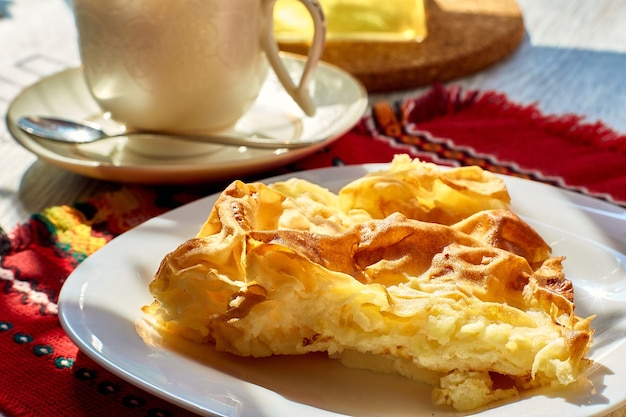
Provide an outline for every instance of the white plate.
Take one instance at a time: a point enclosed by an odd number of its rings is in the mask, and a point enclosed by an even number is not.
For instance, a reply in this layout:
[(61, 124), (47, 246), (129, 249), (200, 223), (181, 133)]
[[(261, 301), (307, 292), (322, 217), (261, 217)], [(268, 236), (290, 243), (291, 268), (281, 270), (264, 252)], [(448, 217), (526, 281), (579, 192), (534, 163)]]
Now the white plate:
[[(367, 94), (359, 81), (339, 68), (322, 62), (318, 67), (311, 82), (310, 91), (317, 106), (315, 117), (307, 117), (283, 89), (274, 73), (270, 71), (260, 95), (252, 109), (238, 122), (232, 134), (243, 135), (253, 133), (272, 138), (295, 141), (299, 140), (324, 139), (318, 143), (307, 147), (289, 150), (282, 149), (276, 150), (202, 144), (168, 158), (158, 158), (137, 152), (128, 145), (127, 137), (86, 145), (71, 145), (51, 143), (34, 138), (20, 130), (16, 124), (19, 117), (26, 115), (52, 116), (70, 119), (95, 121), (116, 129), (116, 124), (106, 119), (88, 91), (80, 68), (68, 69), (44, 79), (22, 91), (10, 105), (7, 115), (7, 124), (11, 133), (20, 144), (48, 163), (79, 174), (99, 179), (140, 183), (184, 183), (237, 177), (285, 165), (310, 154), (331, 143), (355, 125), (367, 106)], [(304, 65), (303, 58), (296, 55), (283, 55), (283, 61), (294, 78), (299, 77)], [(171, 148), (171, 153), (191, 145), (189, 142), (182, 142)]]
[[(138, 334), (135, 326), (142, 321), (141, 306), (151, 302), (148, 285), (163, 256), (196, 233), (210, 211), (217, 196), (210, 196), (148, 221), (114, 240), (84, 261), (68, 279), (61, 292), (59, 302), (61, 323), (68, 334), (83, 352), (114, 373), (148, 391), (200, 414), (247, 417), (259, 416), (278, 417), (309, 416), (444, 416), (459, 415), (432, 406), (428, 388), (403, 378), (344, 368), (334, 361), (318, 356), (247, 359), (216, 353), (206, 346), (204, 358), (193, 357), (197, 352), (180, 353), (179, 349), (148, 346)], [(589, 374), (597, 390), (595, 396), (574, 390), (564, 397), (557, 395), (537, 395), (476, 414), (482, 416), (588, 416), (602, 414), (620, 405), (626, 398), (626, 363), (623, 359), (626, 337), (626, 211), (613, 205), (546, 185), (505, 176), (513, 201), (513, 208), (535, 227), (553, 247), (555, 255), (566, 255), (565, 272), (575, 285), (577, 313), (582, 316), (598, 314), (594, 321), (595, 341), (589, 356), (597, 362)], [(336, 190), (348, 182), (384, 165), (363, 165), (300, 172), (298, 176)], [(290, 177), (284, 176), (267, 180), (274, 181)]]

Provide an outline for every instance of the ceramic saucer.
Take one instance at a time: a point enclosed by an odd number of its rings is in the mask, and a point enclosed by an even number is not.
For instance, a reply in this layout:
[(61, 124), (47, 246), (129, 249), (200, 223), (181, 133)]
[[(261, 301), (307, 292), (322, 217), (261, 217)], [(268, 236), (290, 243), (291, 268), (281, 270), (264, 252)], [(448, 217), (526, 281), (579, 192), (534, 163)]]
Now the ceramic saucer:
[[(197, 152), (162, 157), (136, 152), (130, 144), (132, 137), (121, 137), (114, 140), (82, 145), (57, 144), (34, 138), (20, 130), (15, 123), (19, 117), (27, 115), (49, 116), (114, 124), (111, 120), (107, 120), (91, 96), (84, 81), (81, 68), (71, 68), (50, 76), (23, 90), (10, 105), (6, 120), (10, 132), (20, 144), (46, 162), (72, 172), (97, 179), (148, 184), (153, 183), (178, 183), (208, 181), (246, 175), (282, 166), (308, 155), (331, 143), (355, 125), (362, 116), (367, 106), (367, 94), (360, 82), (344, 71), (327, 63), (320, 63), (310, 84), (311, 92), (318, 109), (314, 117), (307, 117), (283, 89), (273, 72), (270, 72), (257, 101), (251, 110), (241, 118), (231, 133), (242, 135), (261, 134), (270, 138), (295, 140), (324, 139), (314, 145), (296, 149), (256, 149), (245, 147), (202, 144), (204, 148)], [(304, 58), (296, 55), (283, 55), (283, 61), (294, 78), (298, 77), (304, 66)]]

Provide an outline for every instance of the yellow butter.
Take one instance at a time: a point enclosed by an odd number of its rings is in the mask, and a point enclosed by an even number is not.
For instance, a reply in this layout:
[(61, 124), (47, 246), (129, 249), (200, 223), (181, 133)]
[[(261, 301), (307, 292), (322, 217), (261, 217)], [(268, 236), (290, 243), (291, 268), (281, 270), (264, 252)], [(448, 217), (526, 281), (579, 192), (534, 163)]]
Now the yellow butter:
[[(421, 41), (427, 36), (427, 30), (424, 0), (390, 0), (386, 1), (372, 0), (319, 0), (326, 16), (327, 24), (327, 40), (364, 40), (387, 41)], [(312, 38), (313, 30), (313, 24), (308, 12), (299, 0), (278, 0), (275, 7), (274, 29), (277, 40), (281, 42), (307, 42)]]

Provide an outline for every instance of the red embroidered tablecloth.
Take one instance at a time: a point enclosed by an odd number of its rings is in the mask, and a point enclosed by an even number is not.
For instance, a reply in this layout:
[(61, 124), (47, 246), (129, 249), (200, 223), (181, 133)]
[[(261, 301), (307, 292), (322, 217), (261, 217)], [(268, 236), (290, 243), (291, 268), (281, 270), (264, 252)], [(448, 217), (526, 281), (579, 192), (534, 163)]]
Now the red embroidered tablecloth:
[[(121, 185), (118, 191), (104, 193), (70, 206), (51, 207), (31, 216), (30, 220), (0, 234), (0, 412), (10, 416), (142, 416), (165, 417), (188, 413), (135, 387), (106, 371), (80, 352), (61, 329), (57, 315), (57, 298), (64, 280), (84, 259), (113, 238), (147, 219), (202, 196), (197, 189)], [(599, 123), (588, 123), (576, 115), (543, 116), (534, 106), (523, 106), (512, 103), (503, 95), (495, 92), (464, 91), (457, 88), (436, 86), (422, 96), (396, 103), (375, 103), (372, 111), (352, 130), (326, 149), (281, 170), (264, 175), (344, 164), (387, 162), (397, 153), (407, 153), (420, 159), (446, 165), (479, 165), (488, 170), (544, 182), (607, 200), (626, 207), (626, 138)]]

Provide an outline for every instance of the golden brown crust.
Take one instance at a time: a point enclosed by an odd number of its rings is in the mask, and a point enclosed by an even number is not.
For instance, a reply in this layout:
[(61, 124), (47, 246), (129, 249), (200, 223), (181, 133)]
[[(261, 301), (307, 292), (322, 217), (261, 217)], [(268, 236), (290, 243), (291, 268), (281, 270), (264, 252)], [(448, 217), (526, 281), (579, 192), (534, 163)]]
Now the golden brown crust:
[(551, 253), (551, 248), (533, 228), (523, 221), (514, 213), (508, 210), (485, 210), (454, 224), (453, 228), (478, 238), (487, 245), (503, 249), (523, 257), (532, 265), (539, 264), (547, 259)]
[[(219, 198), (200, 233), (166, 256), (149, 287), (156, 301), (143, 310), (155, 317), (161, 327), (197, 342), (215, 344), (217, 349), (245, 356), (261, 356), (325, 351), (349, 365), (396, 372), (411, 378), (434, 381), (433, 401), (462, 409), (478, 407), (495, 400), (517, 395), (518, 390), (545, 385), (564, 386), (581, 377), (590, 362), (585, 357), (591, 342), (590, 319), (574, 315), (573, 288), (562, 272), (562, 258), (551, 257), (549, 247), (529, 225), (505, 208), (509, 195), (502, 197), (499, 184), (484, 185), (485, 176), (474, 173), (454, 179), (458, 172), (441, 182), (453, 184), (456, 191), (487, 199), (474, 207), (496, 207), (468, 213), (464, 206), (462, 220), (449, 225), (424, 220), (408, 218), (406, 213), (394, 212), (380, 219), (362, 208), (341, 209), (341, 196), (299, 180), (273, 185), (232, 183)], [(439, 220), (444, 211), (448, 220), (461, 215), (450, 208), (429, 211)], [(428, 165), (424, 175), (429, 178), (437, 173)], [(402, 173), (414, 182), (419, 175)], [(347, 187), (359, 190), (361, 181)], [(412, 170), (421, 166), (411, 161)]]
[(370, 173), (342, 188), (338, 193), (340, 209), (346, 212), (353, 210), (366, 210), (372, 218), (381, 219), (397, 212), (413, 219), (450, 225), (482, 210), (503, 209), (507, 208), (510, 200), (506, 186), (501, 178), (476, 166), (458, 167), (443, 171), (436, 165), (413, 160), (406, 155), (396, 155), (388, 170)]

